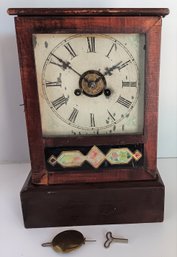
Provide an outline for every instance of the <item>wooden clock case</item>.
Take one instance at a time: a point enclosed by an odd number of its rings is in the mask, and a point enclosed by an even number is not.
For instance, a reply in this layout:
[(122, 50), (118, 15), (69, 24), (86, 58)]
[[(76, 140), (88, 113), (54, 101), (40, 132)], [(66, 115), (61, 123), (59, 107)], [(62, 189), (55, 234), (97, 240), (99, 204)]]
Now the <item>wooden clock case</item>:
[[(22, 84), (31, 162), (31, 171), (21, 192), (21, 200), (25, 227), (65, 226), (78, 225), (109, 224), (147, 222), (157, 222), (163, 220), (164, 210), (164, 185), (157, 170), (157, 132), (159, 75), (160, 63), (160, 43), (162, 18), (169, 13), (168, 9), (89, 9), (58, 9), (19, 8), (7, 10), (10, 15), (16, 15), (15, 20)], [(72, 33), (144, 33), (146, 37), (145, 91), (144, 131), (142, 135), (116, 135), (105, 136), (44, 138), (42, 134), (35, 67), (32, 39), (32, 33), (67, 33)], [(98, 146), (121, 145), (127, 145), (134, 144), (143, 146), (143, 166), (138, 168), (134, 171), (128, 168), (120, 168), (113, 172), (104, 169), (100, 172), (90, 173), (89, 170), (85, 172), (80, 171), (67, 174), (56, 172), (48, 172), (46, 168), (44, 149), (48, 147), (60, 147), (83, 146), (87, 147), (94, 144)]]

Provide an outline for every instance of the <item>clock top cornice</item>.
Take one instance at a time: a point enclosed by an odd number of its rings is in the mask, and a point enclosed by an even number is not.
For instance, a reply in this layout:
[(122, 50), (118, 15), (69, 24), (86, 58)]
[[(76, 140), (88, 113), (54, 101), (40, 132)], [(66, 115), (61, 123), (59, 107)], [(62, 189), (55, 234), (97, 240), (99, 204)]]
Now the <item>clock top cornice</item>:
[(169, 9), (167, 8), (9, 8), (8, 10), (8, 14), (10, 15), (25, 16), (160, 16), (164, 17), (169, 14)]

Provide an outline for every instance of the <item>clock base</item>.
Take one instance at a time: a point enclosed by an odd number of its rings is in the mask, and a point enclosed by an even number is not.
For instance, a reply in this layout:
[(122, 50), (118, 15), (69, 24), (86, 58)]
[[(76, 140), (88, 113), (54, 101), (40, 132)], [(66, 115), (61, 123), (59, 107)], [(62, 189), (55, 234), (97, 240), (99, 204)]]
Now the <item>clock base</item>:
[(159, 174), (157, 174), (157, 179), (150, 181), (126, 182), (114, 182), (104, 183), (86, 184), (64, 185), (36, 186), (31, 183), (31, 175), (30, 173), (21, 191), (21, 202), (25, 228), (53, 227), (56, 226), (71, 226), (86, 225), (109, 224), (141, 223), (154, 222), (159, 222), (163, 221), (164, 211), (164, 198), (165, 188), (163, 183)]

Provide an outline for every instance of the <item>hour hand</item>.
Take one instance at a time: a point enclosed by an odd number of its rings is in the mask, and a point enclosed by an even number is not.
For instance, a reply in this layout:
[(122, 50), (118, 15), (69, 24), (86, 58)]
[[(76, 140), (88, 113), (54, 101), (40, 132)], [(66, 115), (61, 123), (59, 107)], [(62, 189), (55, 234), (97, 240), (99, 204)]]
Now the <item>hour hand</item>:
[(122, 61), (119, 62), (111, 67), (107, 68), (109, 67), (106, 67), (104, 72), (103, 75), (106, 76), (106, 75), (111, 76), (113, 71), (116, 69), (119, 69), (120, 65), (121, 65)]

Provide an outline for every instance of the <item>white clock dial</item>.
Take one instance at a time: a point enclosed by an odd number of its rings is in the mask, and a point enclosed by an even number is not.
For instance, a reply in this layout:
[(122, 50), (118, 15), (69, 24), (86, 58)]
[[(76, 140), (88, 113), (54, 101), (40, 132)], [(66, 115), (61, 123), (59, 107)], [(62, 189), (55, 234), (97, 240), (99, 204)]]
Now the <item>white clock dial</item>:
[(112, 35), (94, 34), (69, 35), (63, 34), (34, 34), (33, 36), (35, 57), (38, 85), (39, 98), (43, 133), (44, 136), (56, 136), (77, 134), (88, 135), (97, 134), (101, 135), (113, 133), (114, 134), (121, 133), (125, 134), (132, 133), (143, 133), (144, 91), (144, 36), (137, 34), (116, 34)]

